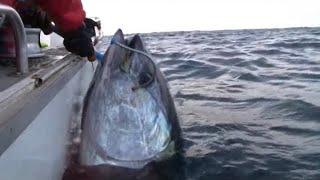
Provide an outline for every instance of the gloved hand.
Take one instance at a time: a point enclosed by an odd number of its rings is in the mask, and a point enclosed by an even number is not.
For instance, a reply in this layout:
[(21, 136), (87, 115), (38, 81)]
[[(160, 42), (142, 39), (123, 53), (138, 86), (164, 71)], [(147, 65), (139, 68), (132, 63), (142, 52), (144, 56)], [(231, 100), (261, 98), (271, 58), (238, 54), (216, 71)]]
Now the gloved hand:
[(94, 61), (95, 59), (95, 53), (93, 45), (91, 38), (92, 37), (96, 36), (95, 29), (96, 26), (100, 31), (101, 27), (101, 24), (89, 18), (84, 19), (84, 25), (82, 26), (78, 29), (74, 31), (67, 33), (63, 34), (64, 40), (64, 45), (68, 51), (69, 51), (82, 57), (88, 57), (89, 62), (90, 61)]
[(90, 61), (94, 61), (95, 59), (95, 53), (90, 33), (88, 33), (85, 27), (86, 26), (81, 26), (81, 27), (74, 31), (66, 33), (63, 34), (64, 40), (63, 42), (65, 47), (68, 51), (81, 56), (82, 57), (88, 57), (89, 62)]
[(101, 30), (101, 25), (100, 23), (93, 20), (94, 19), (87, 18), (84, 20), (84, 24), (85, 22), (87, 32), (91, 34), (89, 35), (91, 35), (93, 36), (91, 37), (96, 36), (95, 28), (96, 26), (98, 30)]

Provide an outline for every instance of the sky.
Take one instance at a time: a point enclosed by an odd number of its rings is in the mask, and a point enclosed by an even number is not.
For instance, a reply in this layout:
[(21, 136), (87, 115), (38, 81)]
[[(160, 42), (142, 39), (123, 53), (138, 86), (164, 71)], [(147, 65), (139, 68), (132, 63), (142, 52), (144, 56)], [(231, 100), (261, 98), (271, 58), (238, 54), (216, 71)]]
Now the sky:
[(204, 30), (241, 29), (273, 28), (296, 27), (309, 27), (320, 26), (320, 0), (82, 0), (83, 5), (88, 17), (99, 17), (101, 20), (104, 34), (108, 35), (113, 34), (119, 27), (126, 33), (162, 32), (167, 31), (181, 31)]

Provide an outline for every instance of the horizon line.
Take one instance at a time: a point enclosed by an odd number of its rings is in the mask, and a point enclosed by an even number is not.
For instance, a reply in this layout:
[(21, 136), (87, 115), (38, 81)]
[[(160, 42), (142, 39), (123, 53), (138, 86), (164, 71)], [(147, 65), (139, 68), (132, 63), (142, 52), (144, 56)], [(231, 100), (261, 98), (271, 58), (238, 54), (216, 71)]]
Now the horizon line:
[[(237, 29), (235, 28), (217, 29), (210, 30), (206, 29), (185, 30), (180, 30), (164, 31), (160, 31), (142, 32), (143, 33), (136, 32), (124, 33), (125, 35), (140, 34), (147, 34), (164, 33), (169, 33), (186, 32), (203, 32), (220, 31), (236, 31), (253, 30), (270, 30), (287, 29), (291, 29), (308, 28), (320, 28), (320, 24), (318, 27), (318, 25), (316, 26), (301, 26), (283, 27), (279, 27), (261, 28), (241, 28)], [(103, 36), (111, 36), (114, 34), (103, 34)], [(124, 30), (121, 28), (119, 28), (114, 31), (115, 32), (119, 29), (120, 29)]]

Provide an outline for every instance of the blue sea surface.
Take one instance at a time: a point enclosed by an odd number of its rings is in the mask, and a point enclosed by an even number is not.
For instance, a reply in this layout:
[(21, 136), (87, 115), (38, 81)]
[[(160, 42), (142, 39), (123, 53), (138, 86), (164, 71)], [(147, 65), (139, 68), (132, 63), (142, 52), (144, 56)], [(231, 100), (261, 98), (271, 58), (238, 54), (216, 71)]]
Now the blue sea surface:
[(169, 82), (171, 92), (175, 100), (183, 132), (185, 154), (186, 158), (186, 172), (188, 180), (240, 180), (244, 179), (255, 180), (287, 180), (304, 179), (316, 180), (320, 179), (320, 28), (294, 28), (292, 29), (248, 30), (178, 32), (142, 34), (144, 41)]

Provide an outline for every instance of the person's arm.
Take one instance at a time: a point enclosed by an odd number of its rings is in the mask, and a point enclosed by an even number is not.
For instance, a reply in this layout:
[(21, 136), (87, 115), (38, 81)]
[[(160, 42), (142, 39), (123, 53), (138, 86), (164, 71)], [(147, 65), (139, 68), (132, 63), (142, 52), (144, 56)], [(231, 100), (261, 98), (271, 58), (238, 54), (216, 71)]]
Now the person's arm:
[(93, 45), (90, 33), (86, 30), (85, 19), (85, 12), (82, 6), (81, 0), (35, 0), (38, 6), (47, 13), (48, 13), (51, 18), (55, 24), (59, 32), (59, 35), (62, 35), (64, 39), (63, 43), (65, 47), (68, 51), (81, 56), (82, 57), (88, 57), (88, 61), (95, 61), (95, 54)]
[(52, 19), (54, 23), (58, 26), (60, 31), (66, 32), (70, 32), (79, 28), (82, 26), (85, 19), (85, 12), (82, 5), (81, 0), (36, 0), (36, 3), (46, 12), (47, 12)]

